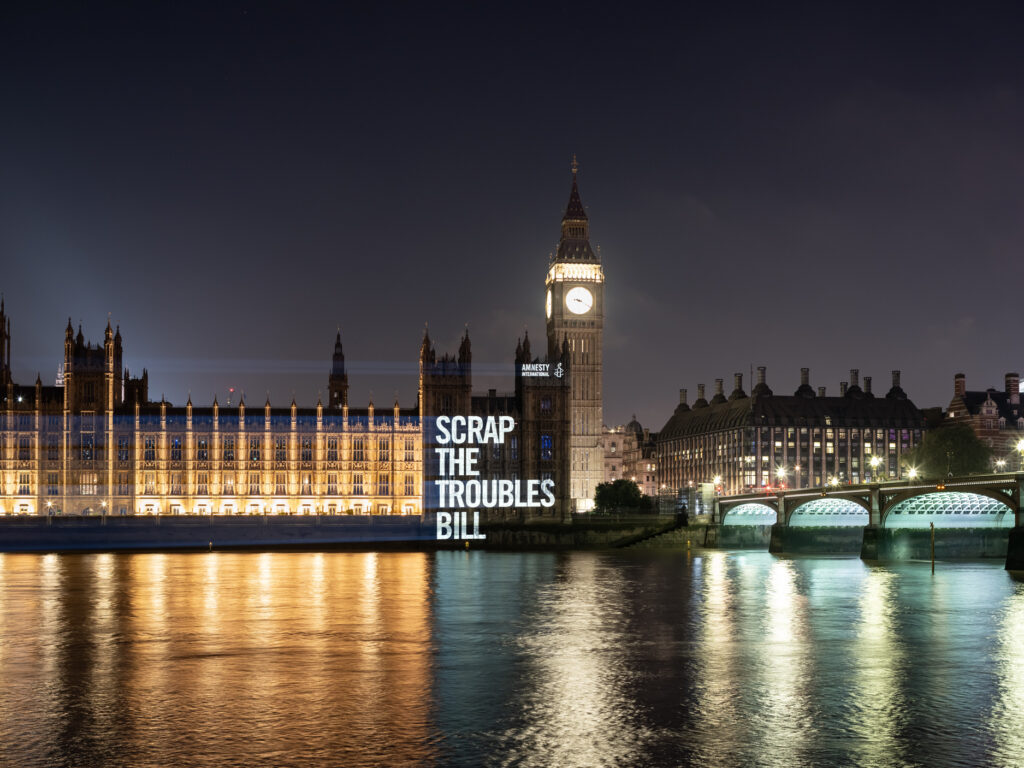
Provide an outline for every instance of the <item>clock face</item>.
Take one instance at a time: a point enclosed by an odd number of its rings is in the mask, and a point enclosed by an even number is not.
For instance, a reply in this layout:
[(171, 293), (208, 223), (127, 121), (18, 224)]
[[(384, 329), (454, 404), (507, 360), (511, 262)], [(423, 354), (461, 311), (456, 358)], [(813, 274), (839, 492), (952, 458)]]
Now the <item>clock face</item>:
[(550, 319), (552, 314), (552, 294), (550, 289), (547, 291), (545, 309), (546, 313), (546, 317)]
[(584, 314), (592, 308), (593, 304), (593, 297), (591, 293), (587, 288), (581, 286), (577, 286), (568, 291), (565, 299), (567, 308), (574, 314)]

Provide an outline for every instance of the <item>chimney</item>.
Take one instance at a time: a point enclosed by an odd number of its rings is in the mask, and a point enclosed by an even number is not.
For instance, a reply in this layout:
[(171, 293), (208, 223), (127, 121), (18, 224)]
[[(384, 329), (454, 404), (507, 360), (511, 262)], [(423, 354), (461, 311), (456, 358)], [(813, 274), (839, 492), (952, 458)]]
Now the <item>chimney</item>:
[(715, 380), (715, 397), (720, 396), (724, 397), (724, 380), (720, 378)]
[(871, 385), (872, 377), (868, 376), (864, 376), (864, 390), (865, 394), (871, 394)]
[(961, 373), (957, 373), (954, 378), (954, 397), (964, 397), (966, 392), (965, 374)]
[(901, 385), (900, 384), (901, 370), (892, 370), (892, 389), (899, 389)]
[[(743, 378), (742, 373), (734, 373), (734, 390), (742, 390), (742, 380)], [(759, 369), (759, 373), (760, 371), (763, 369)]]
[(804, 367), (800, 369), (800, 386), (809, 386), (809, 368)]
[(1020, 377), (1018, 373), (1006, 373), (1005, 380), (1006, 392), (1009, 403), (1013, 405), (1019, 405), (1020, 401), (1019, 389)]
[(685, 405), (687, 404), (687, 389), (682, 387), (679, 391), (679, 403)]
[(859, 369), (850, 369), (850, 381), (849, 383), (850, 387), (859, 387)]
[(840, 396), (844, 396), (847, 394), (848, 386), (848, 382), (844, 381), (840, 381)]
[(824, 386), (819, 386), (818, 389), (818, 397), (822, 398), (826, 397), (826, 387)]
[(757, 371), (757, 379), (756, 383), (759, 385), (764, 385), (766, 382), (766, 366), (758, 366)]
[(701, 401), (705, 400), (705, 385), (702, 383), (697, 385), (697, 401)]

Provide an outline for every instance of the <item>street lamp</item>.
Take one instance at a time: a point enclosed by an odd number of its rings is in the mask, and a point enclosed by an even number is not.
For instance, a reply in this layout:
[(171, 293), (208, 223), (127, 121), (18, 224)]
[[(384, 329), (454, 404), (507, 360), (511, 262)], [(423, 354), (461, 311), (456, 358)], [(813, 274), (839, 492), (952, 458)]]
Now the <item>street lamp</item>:
[(872, 481), (878, 481), (878, 468), (881, 464), (881, 458), (876, 455), (871, 457), (869, 462), (872, 469)]
[(1005, 459), (998, 459), (995, 463), (998, 472), (1003, 472), (1005, 469), (1007, 463)]
[(912, 480), (917, 478), (918, 474), (918, 470), (914, 467), (910, 467), (908, 470), (908, 478)]
[(840, 482), (840, 481), (838, 476), (832, 476), (829, 481), (829, 482), (831, 486), (835, 487), (839, 486)]
[(778, 483), (784, 487), (787, 475), (787, 471), (784, 466), (777, 467), (775, 472)]

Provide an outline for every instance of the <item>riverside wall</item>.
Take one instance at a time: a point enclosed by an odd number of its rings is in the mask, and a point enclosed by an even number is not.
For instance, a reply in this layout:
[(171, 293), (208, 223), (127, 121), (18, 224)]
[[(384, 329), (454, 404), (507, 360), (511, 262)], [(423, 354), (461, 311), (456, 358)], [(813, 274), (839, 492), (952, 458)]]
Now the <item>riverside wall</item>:
[(674, 519), (655, 516), (620, 516), (569, 521), (488, 519), (482, 512), (478, 532), (487, 538), (438, 540), (435, 514), (401, 516), (18, 516), (0, 517), (0, 552), (69, 552), (94, 551), (305, 548), (310, 549), (462, 549), (466, 547), (485, 549), (572, 549), (622, 546), (675, 527)]

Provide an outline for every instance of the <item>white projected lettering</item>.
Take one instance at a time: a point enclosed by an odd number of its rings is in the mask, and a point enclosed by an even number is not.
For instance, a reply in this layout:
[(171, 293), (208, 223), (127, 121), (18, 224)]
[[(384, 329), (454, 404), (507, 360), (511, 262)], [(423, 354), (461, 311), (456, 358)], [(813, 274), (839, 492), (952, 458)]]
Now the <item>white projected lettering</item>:
[[(515, 420), (509, 416), (459, 416), (441, 416), (436, 419), (436, 442), (440, 447), (433, 449), (438, 458), (440, 479), (434, 481), (438, 491), (437, 539), (485, 539), (487, 535), (479, 533), (479, 508), (549, 508), (555, 505), (554, 480), (514, 480), (502, 479), (480, 480), (478, 466), (480, 451), (479, 445), (501, 445), (515, 428)], [(470, 531), (468, 512), (464, 509), (478, 507), (472, 514), (472, 531)]]

